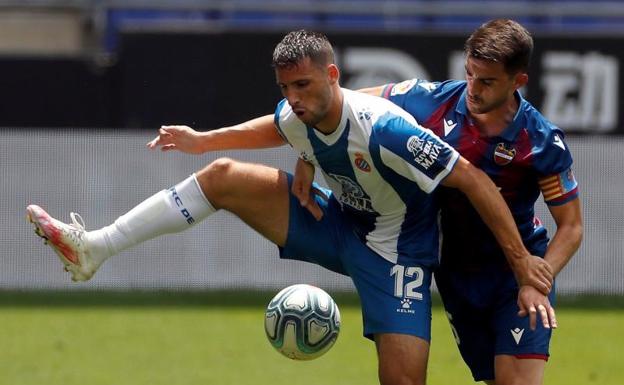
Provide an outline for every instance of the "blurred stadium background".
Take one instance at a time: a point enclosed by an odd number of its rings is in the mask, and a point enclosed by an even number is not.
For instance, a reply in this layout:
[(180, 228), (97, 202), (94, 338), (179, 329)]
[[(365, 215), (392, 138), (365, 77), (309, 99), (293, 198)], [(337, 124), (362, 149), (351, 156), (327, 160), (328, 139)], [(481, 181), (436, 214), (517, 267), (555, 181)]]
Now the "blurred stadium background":
[[(223, 153), (196, 157), (148, 152), (143, 146), (163, 123), (186, 124), (202, 130), (233, 124), (272, 111), (280, 97), (270, 65), (271, 50), (285, 31), (303, 27), (325, 31), (336, 46), (345, 86), (354, 88), (418, 77), (434, 80), (463, 77), (462, 43), (471, 30), (491, 17), (512, 17), (524, 23), (535, 34), (536, 50), (525, 96), (568, 133), (567, 140), (573, 152), (584, 205), (586, 236), (581, 249), (559, 278), (560, 293), (624, 294), (624, 208), (622, 168), (624, 161), (624, 105), (619, 95), (624, 88), (621, 62), (624, 58), (624, 2), (495, 1), (238, 1), (41, 0), (0, 3), (0, 67), (2, 74), (0, 100), (0, 126), (4, 126), (1, 155), (3, 178), (1, 208), (3, 256), (0, 272), (0, 288), (144, 288), (148, 289), (275, 288), (305, 280), (331, 288), (350, 289), (349, 281), (311, 266), (277, 261), (275, 248), (227, 214), (221, 214), (189, 232), (152, 241), (107, 263), (91, 283), (70, 286), (49, 252), (34, 240), (22, 217), (27, 203), (40, 203), (54, 215), (67, 220), (70, 210), (81, 213), (90, 229), (103, 226), (158, 189), (168, 187)], [(227, 154), (238, 158), (263, 162), (290, 170), (294, 162), (288, 147), (276, 150)], [(540, 206), (540, 217), (553, 229), (546, 210)]]
[[(204, 131), (272, 112), (280, 97), (269, 62), (273, 47), (287, 30), (307, 28), (326, 32), (334, 44), (343, 73), (343, 86), (354, 88), (418, 77), (434, 80), (463, 77), (462, 43), (471, 31), (489, 18), (506, 17), (521, 21), (534, 35), (536, 47), (525, 97), (565, 131), (575, 159), (575, 173), (580, 184), (586, 233), (582, 247), (558, 279), (558, 291), (566, 296), (593, 296), (620, 310), (624, 293), (624, 106), (621, 95), (624, 90), (624, 1), (316, 0), (40, 0), (0, 1), (0, 101), (1, 229), (0, 292), (14, 294), (25, 291), (129, 291), (136, 290), (181, 292), (215, 290), (273, 291), (292, 283), (312, 283), (333, 292), (353, 292), (349, 280), (311, 265), (278, 260), (275, 248), (230, 215), (222, 212), (189, 232), (157, 239), (111, 259), (89, 283), (71, 284), (52, 252), (40, 243), (23, 217), (26, 204), (39, 203), (54, 216), (69, 221), (69, 211), (80, 212), (90, 230), (107, 224), (153, 192), (171, 185), (224, 153), (191, 156), (147, 151), (144, 146), (161, 124), (186, 124)], [(230, 157), (266, 163), (291, 171), (295, 158), (288, 148), (250, 152), (227, 152)], [(554, 226), (542, 204), (537, 211), (552, 233)]]

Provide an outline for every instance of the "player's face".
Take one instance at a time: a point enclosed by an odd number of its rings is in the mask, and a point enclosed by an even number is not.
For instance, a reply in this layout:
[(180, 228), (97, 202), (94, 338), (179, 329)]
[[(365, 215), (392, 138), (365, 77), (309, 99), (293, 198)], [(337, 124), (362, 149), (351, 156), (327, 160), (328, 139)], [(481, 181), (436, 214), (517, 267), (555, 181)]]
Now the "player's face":
[(517, 81), (517, 76), (509, 75), (505, 70), (503, 64), (495, 62), (468, 57), (466, 61), (467, 99), (467, 108), (471, 114), (485, 114), (497, 110), (513, 100), (515, 90), (520, 87)]
[(324, 68), (311, 62), (310, 58), (306, 58), (297, 65), (291, 67), (275, 69), (277, 83), (283, 95), (287, 100), (293, 111), (301, 121), (310, 126), (315, 126), (327, 116), (332, 100), (332, 80), (328, 73), (328, 67)]

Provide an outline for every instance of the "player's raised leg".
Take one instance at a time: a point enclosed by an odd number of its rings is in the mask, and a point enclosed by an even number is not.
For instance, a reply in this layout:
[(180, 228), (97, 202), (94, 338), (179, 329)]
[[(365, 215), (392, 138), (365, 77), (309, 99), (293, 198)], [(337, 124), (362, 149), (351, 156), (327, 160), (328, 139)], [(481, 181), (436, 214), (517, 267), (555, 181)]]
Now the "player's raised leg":
[(216, 209), (224, 209), (236, 215), (247, 224), (273, 243), (279, 246), (284, 246), (288, 231), (289, 205), (289, 190), (286, 172), (264, 165), (241, 162), (226, 158), (222, 158), (215, 161), (197, 173), (197, 179), (206, 197)]
[(204, 219), (219, 209), (225, 209), (232, 212), (274, 243), (283, 246), (288, 228), (288, 209), (289, 205), (287, 177), (282, 171), (266, 166), (240, 162), (225, 158), (216, 160), (197, 173), (170, 188), (156, 193), (120, 217), (112, 224), (101, 229), (88, 232), (84, 230), (84, 224), (75, 219), (76, 215), (72, 213), (73, 224), (66, 224), (53, 218), (37, 205), (27, 206), (28, 219), (35, 225), (35, 230), (57, 253), (74, 281), (88, 280), (106, 259), (136, 245), (161, 235), (183, 231)]

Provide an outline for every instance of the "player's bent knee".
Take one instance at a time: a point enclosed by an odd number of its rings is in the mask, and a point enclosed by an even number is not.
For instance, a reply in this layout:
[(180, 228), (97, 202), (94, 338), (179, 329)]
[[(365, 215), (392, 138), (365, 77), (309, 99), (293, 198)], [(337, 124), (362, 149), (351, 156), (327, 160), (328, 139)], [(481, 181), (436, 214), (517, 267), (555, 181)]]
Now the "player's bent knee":
[(216, 179), (225, 175), (230, 171), (237, 162), (231, 158), (223, 157), (215, 160), (207, 165), (196, 173), (198, 178), (204, 180)]
[(228, 182), (233, 174), (232, 170), (233, 170), (238, 162), (230, 158), (224, 157), (215, 160), (196, 173), (197, 180), (201, 188), (205, 195), (215, 207), (219, 206), (220, 197), (225, 196), (230, 188), (230, 186)]

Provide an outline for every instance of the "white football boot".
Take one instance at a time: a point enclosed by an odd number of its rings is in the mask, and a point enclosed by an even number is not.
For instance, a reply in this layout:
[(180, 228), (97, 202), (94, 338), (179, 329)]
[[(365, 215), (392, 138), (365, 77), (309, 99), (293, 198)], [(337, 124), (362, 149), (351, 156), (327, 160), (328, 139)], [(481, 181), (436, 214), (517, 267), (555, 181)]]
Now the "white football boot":
[(66, 271), (72, 273), (72, 280), (76, 282), (89, 280), (97, 270), (101, 262), (96, 259), (91, 255), (86, 239), (86, 234), (84, 222), (78, 213), (70, 213), (72, 224), (67, 224), (51, 217), (47, 212), (37, 205), (29, 205), (27, 208), (27, 218), (35, 227), (35, 233), (39, 236), (44, 239), (44, 243), (50, 245), (59, 257), (64, 266)]

